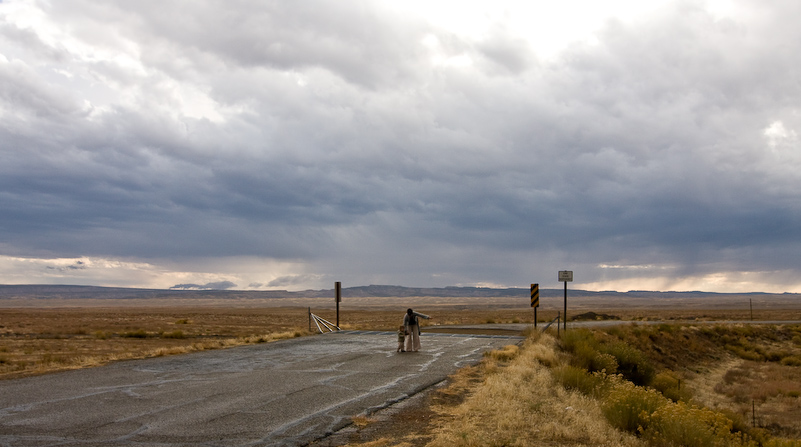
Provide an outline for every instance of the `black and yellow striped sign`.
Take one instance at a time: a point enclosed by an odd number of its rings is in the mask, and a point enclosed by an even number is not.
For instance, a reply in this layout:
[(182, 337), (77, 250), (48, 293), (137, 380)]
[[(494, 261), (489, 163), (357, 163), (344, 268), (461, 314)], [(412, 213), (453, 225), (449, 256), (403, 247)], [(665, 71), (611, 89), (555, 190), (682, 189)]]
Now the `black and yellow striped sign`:
[(537, 284), (531, 284), (531, 307), (535, 307), (535, 308), (539, 306), (539, 285)]

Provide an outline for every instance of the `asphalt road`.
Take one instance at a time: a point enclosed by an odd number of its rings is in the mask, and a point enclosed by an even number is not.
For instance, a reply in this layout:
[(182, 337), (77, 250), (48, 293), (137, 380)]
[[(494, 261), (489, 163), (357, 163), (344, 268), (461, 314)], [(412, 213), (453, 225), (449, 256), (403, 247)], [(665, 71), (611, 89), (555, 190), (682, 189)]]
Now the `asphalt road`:
[(518, 342), (514, 337), (426, 334), (422, 338), (423, 349), (417, 353), (395, 353), (395, 334), (383, 332), (339, 332), (272, 343), (152, 359), (120, 362), (101, 367), (0, 382), (0, 446), (297, 446), (318, 439), (347, 425), (350, 417), (387, 407), (440, 382), (460, 367), (477, 362), (485, 351)]

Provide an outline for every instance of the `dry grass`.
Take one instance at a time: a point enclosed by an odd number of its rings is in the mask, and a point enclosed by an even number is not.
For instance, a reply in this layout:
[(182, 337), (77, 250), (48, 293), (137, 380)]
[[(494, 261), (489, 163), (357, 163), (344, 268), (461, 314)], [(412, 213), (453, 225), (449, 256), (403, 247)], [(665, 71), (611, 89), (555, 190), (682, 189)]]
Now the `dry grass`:
[(97, 366), (114, 361), (180, 354), (196, 351), (265, 342), (304, 335), (308, 332), (301, 324), (302, 311), (294, 309), (204, 309), (200, 310), (153, 308), (139, 309), (69, 308), (65, 309), (0, 309), (0, 378), (10, 378), (56, 371)]
[[(575, 392), (567, 392), (552, 380), (546, 365), (561, 363), (552, 337), (545, 335), (540, 341), (530, 340), (522, 347), (511, 345), (488, 353), (479, 365), (463, 368), (449, 378), (448, 385), (433, 392), (428, 399), (427, 408), (402, 409), (390, 424), (373, 420), (359, 427), (359, 433), (346, 443), (322, 441), (315, 445), (339, 445), (367, 447), (466, 446), (522, 446), (537, 445), (560, 446), (639, 446), (644, 445), (634, 437), (612, 429), (602, 416), (598, 403)], [(371, 426), (384, 426), (377, 431), (371, 432)]]
[[(649, 359), (638, 357), (638, 362), (648, 361), (660, 366), (660, 371), (649, 379), (652, 388), (636, 385), (619, 375), (610, 376), (600, 371), (594, 375), (576, 365), (575, 353), (570, 355), (557, 349), (555, 339), (549, 335), (531, 336), (522, 347), (510, 346), (487, 353), (481, 365), (463, 370), (451, 377), (451, 385), (435, 394), (431, 406), (435, 414), (427, 424), (417, 425), (409, 433), (396, 429), (387, 431), (388, 435), (365, 438), (363, 442), (346, 444), (352, 446), (404, 447), (409, 446), (522, 446), (537, 445), (560, 446), (775, 446), (798, 447), (801, 443), (791, 428), (798, 423), (800, 368), (780, 363), (778, 355), (773, 363), (734, 360), (724, 342), (734, 336), (749, 335), (741, 346), (765, 344), (765, 353), (777, 349), (791, 356), (798, 342), (791, 328), (785, 330), (737, 327), (709, 329), (673, 326), (647, 328), (633, 326), (611, 331), (576, 331), (576, 335), (562, 340), (581, 354), (583, 341), (588, 335), (596, 338), (595, 348), (602, 349), (629, 339), (633, 350), (637, 346), (650, 346)], [(721, 404), (734, 398), (764, 399), (766, 421), (768, 408), (774, 417), (784, 413), (784, 420), (775, 419), (767, 428), (752, 428), (735, 412)], [(699, 383), (689, 377), (710, 377), (707, 393), (691, 393)], [(679, 365), (691, 358), (695, 363), (677, 371), (665, 370), (665, 364)], [(624, 365), (630, 352), (613, 350), (617, 363)], [(683, 345), (690, 348), (677, 356), (667, 354), (668, 349)], [(715, 367), (723, 359), (725, 365)]]
[[(554, 339), (547, 334), (539, 340), (528, 340), (522, 350), (504, 366), (487, 368), (489, 374), (479, 388), (460, 406), (453, 411), (448, 411), (448, 421), (435, 431), (437, 436), (428, 446), (527, 446), (535, 444), (557, 446), (634, 446), (643, 445), (635, 437), (613, 429), (606, 421), (597, 402), (577, 392), (567, 391), (555, 382), (546, 364), (553, 364), (557, 356)], [(497, 359), (496, 355), (488, 355), (489, 359)], [(499, 357), (505, 360), (508, 355), (504, 354)]]
[[(666, 401), (659, 403), (660, 411), (648, 411), (644, 419), (636, 414), (634, 425), (642, 426), (659, 421), (655, 426), (659, 436), (680, 429), (687, 430), (692, 421), (705, 420), (707, 427), (699, 426), (697, 431), (711, 443), (726, 441), (726, 445), (735, 445), (735, 441), (727, 438), (725, 427), (730, 424), (734, 432), (747, 435), (743, 445), (783, 442), (787, 445), (801, 445), (801, 370), (793, 360), (801, 356), (801, 326), (790, 325), (736, 325), (710, 326), (668, 325), (619, 327), (601, 331), (575, 331), (571, 336), (563, 338), (563, 346), (570, 348), (574, 359), (586, 355), (572, 339), (582, 335), (594, 339), (597, 349), (602, 349), (602, 345), (624, 341), (627, 345), (644, 353), (648, 362), (661, 371), (644, 384), (657, 389), (674, 404)], [(589, 383), (586, 378), (581, 382), (570, 377), (570, 383)], [(629, 390), (623, 394), (630, 397), (637, 393)], [(794, 441), (778, 441), (782, 438), (789, 438)], [(665, 416), (674, 419), (666, 423)]]
[(609, 332), (644, 351), (659, 370), (672, 370), (675, 378), (682, 381), (685, 390), (692, 390), (694, 401), (710, 408), (727, 412), (737, 423), (764, 428), (773, 436), (801, 438), (801, 368), (795, 360), (801, 358), (801, 325), (751, 325), (703, 326), (675, 325), (639, 326), (626, 330), (616, 329)]
[(722, 362), (707, 375), (694, 375), (689, 384), (696, 390), (696, 399), (713, 408), (726, 410), (739, 417), (747, 425), (767, 428), (773, 435), (797, 438), (801, 438), (801, 368), (772, 363), (767, 363), (733, 358)]

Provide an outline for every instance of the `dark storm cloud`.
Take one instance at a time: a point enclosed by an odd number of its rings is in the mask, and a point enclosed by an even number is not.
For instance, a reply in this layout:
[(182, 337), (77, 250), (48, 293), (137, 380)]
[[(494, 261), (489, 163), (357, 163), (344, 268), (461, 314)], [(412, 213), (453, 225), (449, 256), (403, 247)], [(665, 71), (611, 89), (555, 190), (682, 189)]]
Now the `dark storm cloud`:
[[(3, 255), (138, 257), (144, 259), (239, 256), (302, 260), (317, 274), (339, 274), (358, 284), (452, 285), (458, 283), (525, 284), (532, 272), (546, 276), (568, 264), (584, 270), (586, 282), (645, 273), (620, 269), (598, 272), (598, 265), (680, 265), (685, 272), (782, 270), (798, 263), (801, 204), (797, 198), (801, 157), (794, 129), (801, 128), (796, 108), (801, 93), (798, 78), (799, 31), (789, 18), (800, 8), (789, 2), (747, 22), (716, 18), (691, 3), (672, 4), (648, 19), (633, 22), (609, 21), (590, 43), (576, 42), (550, 60), (541, 59), (527, 40), (499, 22), (480, 41), (470, 41), (374, 2), (150, 3), (76, 2), (48, 4), (46, 12), (74, 26), (72, 38), (56, 43), (31, 29), (3, 21), (0, 66), (0, 200)], [(318, 276), (297, 273), (261, 283), (271, 287), (294, 285)], [(469, 65), (436, 64), (450, 57), (469, 58)], [(435, 51), (424, 44), (432, 34), (440, 44)], [(129, 55), (101, 60), (100, 53)]]

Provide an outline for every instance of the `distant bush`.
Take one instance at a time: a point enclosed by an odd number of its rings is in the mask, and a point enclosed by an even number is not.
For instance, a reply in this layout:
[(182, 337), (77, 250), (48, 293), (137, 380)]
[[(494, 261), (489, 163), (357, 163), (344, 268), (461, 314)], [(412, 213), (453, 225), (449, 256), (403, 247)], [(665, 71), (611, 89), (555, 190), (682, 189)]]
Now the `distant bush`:
[(654, 389), (637, 386), (630, 382), (618, 378), (602, 401), (602, 413), (614, 427), (640, 436), (653, 446), (684, 446), (701, 447), (746, 446), (756, 445), (740, 431), (748, 428), (739, 417), (737, 424), (725, 413), (689, 405), (684, 402), (671, 402)]
[(678, 327), (679, 326), (672, 324), (662, 323), (657, 325), (657, 331), (668, 334), (672, 334), (677, 331)]
[(604, 372), (608, 374), (614, 374), (618, 372), (618, 361), (614, 356), (608, 353), (602, 352), (585, 344), (577, 346), (573, 354), (573, 360), (570, 362), (575, 366), (585, 369), (590, 372)]
[(71, 362), (69, 356), (46, 353), (41, 356), (40, 361), (41, 364), (67, 364)]
[(111, 337), (112, 335), (107, 332), (103, 331), (95, 331), (94, 333), (94, 337), (101, 340), (105, 340)]
[(127, 338), (143, 338), (141, 339), (147, 338), (150, 336), (145, 330), (141, 329), (140, 329), (136, 331), (125, 332), (119, 335), (122, 337)]
[(691, 399), (691, 393), (686, 388), (682, 388), (680, 379), (673, 373), (668, 371), (664, 371), (656, 375), (652, 381), (650, 386), (660, 392), (664, 396), (674, 402), (682, 401), (687, 402)]
[(662, 406), (652, 413), (649, 419), (649, 426), (642, 436), (655, 445), (706, 447), (728, 446), (743, 445), (742, 440), (732, 433), (733, 422), (723, 414), (704, 408), (698, 408), (681, 402)]
[(175, 331), (160, 334), (161, 338), (166, 339), (182, 339), (186, 338), (186, 337), (183, 331), (179, 330), (175, 330)]
[(732, 423), (731, 431), (737, 433), (746, 433), (750, 432), (752, 428), (749, 422), (744, 419), (743, 415), (734, 411), (730, 409), (725, 408), (721, 408), (717, 410), (717, 411), (729, 419)]
[(791, 439), (786, 439), (770, 438), (760, 444), (760, 445), (766, 447), (801, 447), (801, 440)]
[(654, 368), (646, 357), (643, 352), (624, 342), (620, 341), (611, 343), (603, 346), (602, 348), (604, 352), (613, 356), (618, 363), (617, 372), (621, 374), (627, 379), (638, 385), (644, 386), (650, 384), (655, 374)]
[(614, 374), (618, 372), (618, 362), (616, 358), (612, 355), (607, 353), (600, 353), (593, 358), (592, 367), (592, 371), (603, 372), (609, 374)]
[[(552, 376), (563, 387), (597, 399), (604, 416), (613, 427), (636, 435), (653, 447), (706, 446), (779, 447), (801, 447), (801, 441), (771, 438), (772, 428), (755, 429), (735, 410), (713, 410), (692, 405), (690, 389), (682, 385), (678, 374), (670, 371), (669, 366), (692, 367), (696, 359), (711, 358), (720, 360), (721, 348), (741, 358), (761, 363), (741, 362), (743, 366), (727, 370), (714, 390), (729, 395), (738, 404), (746, 391), (752, 393), (746, 402), (771, 396), (800, 397), (801, 393), (792, 375), (773, 378), (770, 371), (781, 371), (777, 365), (801, 366), (801, 353), (796, 347), (801, 341), (801, 327), (781, 326), (734, 326), (692, 327), (673, 325), (637, 326), (632, 325), (593, 332), (587, 329), (568, 331), (560, 342), (562, 351), (570, 354), (568, 362), (552, 363)], [(615, 365), (618, 374), (604, 374), (597, 372), (604, 369), (609, 371)], [(757, 382), (757, 386), (744, 389), (741, 384)], [(657, 375), (655, 365), (665, 369)]]
[(620, 373), (625, 378), (639, 385), (649, 385), (656, 371), (643, 352), (623, 341), (599, 342), (590, 330), (583, 328), (566, 332), (561, 340), (562, 350), (572, 353), (571, 364), (576, 367), (583, 368), (590, 372), (605, 372), (609, 374)]
[(590, 374), (587, 370), (571, 365), (566, 365), (557, 368), (552, 371), (554, 378), (566, 389), (571, 390), (575, 390), (585, 395), (592, 396), (596, 396), (603, 393), (605, 386), (605, 380), (604, 376), (597, 374)]
[(585, 328), (580, 328), (564, 332), (561, 337), (560, 342), (561, 348), (565, 351), (573, 353), (578, 347), (587, 346), (597, 350), (599, 344), (590, 330)]
[(486, 352), (485, 356), (501, 362), (507, 362), (513, 360), (519, 353), (519, 347), (515, 345), (508, 345), (498, 350), (494, 350)]
[(643, 388), (625, 380), (619, 380), (612, 388), (602, 403), (602, 411), (607, 420), (616, 428), (633, 433), (641, 433), (649, 428), (651, 415), (659, 408), (667, 403), (666, 399), (655, 390)]
[(748, 346), (742, 346), (742, 344), (726, 344), (724, 348), (738, 357), (745, 360), (758, 361), (762, 361), (766, 360), (762, 354), (756, 350)]

